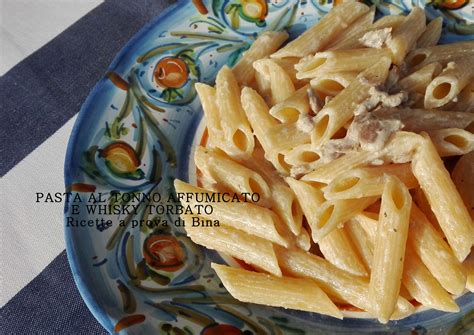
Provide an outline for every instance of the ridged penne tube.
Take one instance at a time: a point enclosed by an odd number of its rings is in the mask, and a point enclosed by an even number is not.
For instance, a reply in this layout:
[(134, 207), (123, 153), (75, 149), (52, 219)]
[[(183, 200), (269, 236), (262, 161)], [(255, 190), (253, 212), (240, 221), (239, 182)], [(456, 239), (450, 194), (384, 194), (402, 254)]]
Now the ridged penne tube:
[(240, 98), (240, 88), (231, 70), (225, 65), (218, 73), (216, 79), (216, 96), (220, 119), (221, 128), (223, 132), (226, 143), (226, 150), (224, 151), (232, 157), (241, 158), (249, 158), (254, 148), (254, 138), (251, 129), (241, 105)]
[(194, 160), (197, 168), (202, 172), (204, 176), (211, 179), (236, 193), (258, 193), (260, 198), (258, 205), (268, 207), (270, 202), (271, 196), (270, 188), (263, 178), (256, 172), (245, 167), (240, 164), (235, 162), (214, 150), (198, 146), (196, 149)]
[(354, 168), (367, 164), (378, 157), (378, 155), (372, 152), (364, 151), (359, 152), (352, 152), (344, 155), (328, 163), (324, 164), (319, 164), (315, 167), (313, 171), (306, 174), (300, 180), (307, 181), (316, 182), (328, 184), (335, 178), (341, 174)]
[(419, 37), (416, 43), (416, 48), (425, 48), (437, 45), (440, 38), (442, 32), (442, 28), (443, 18), (440, 16), (431, 21), (430, 23), (426, 25), (426, 28), (422, 35)]
[(424, 214), (432, 225), (440, 235), (444, 237), (444, 234), (440, 226), (434, 213), (433, 212), (431, 207), (424, 193), (420, 187), (418, 187), (411, 191), (412, 195), (412, 198), (414, 202), (417, 206)]
[(295, 67), (298, 71), (296, 75), (298, 79), (313, 78), (329, 73), (350, 71), (358, 73), (368, 68), (379, 61), (382, 57), (391, 57), (391, 52), (386, 48), (379, 49), (373, 48), (359, 48), (361, 49), (340, 50), (320, 52), (315, 54), (311, 59), (303, 58)]
[(474, 150), (474, 134), (466, 130), (457, 128), (445, 128), (447, 129), (442, 129), (430, 131), (428, 133), (434, 144), (438, 153), (442, 157), (446, 157), (450, 156), (463, 155), (468, 153)]
[(355, 106), (365, 100), (369, 95), (370, 83), (374, 85), (379, 85), (383, 83), (387, 77), (391, 61), (389, 58), (383, 58), (361, 73), (358, 78), (351, 83), (351, 84), (335, 97), (329, 101), (317, 115), (315, 121), (314, 129), (311, 135), (312, 144), (316, 147), (323, 145), (340, 129), (352, 118)]
[[(404, 287), (409, 295), (424, 305), (441, 310), (454, 312), (459, 309), (451, 296), (447, 293), (422, 262), (415, 252), (411, 244), (407, 242), (406, 247), (405, 258), (402, 281), (403, 285), (400, 289), (401, 292)], [(358, 251), (367, 257), (372, 262), (373, 248), (373, 243), (375, 239), (378, 224), (377, 220), (361, 213), (357, 219), (353, 219), (350, 223), (345, 225), (345, 229), (351, 229), (354, 244), (361, 245)], [(369, 235), (360, 222), (363, 222), (364, 227), (371, 233)], [(408, 238), (410, 241), (410, 233)], [(363, 242), (359, 242), (361, 238)]]
[(222, 145), (224, 144), (223, 135), (224, 137), (220, 124), (218, 107), (216, 103), (216, 93), (214, 88), (205, 84), (201, 83), (196, 83), (195, 88), (198, 94), (202, 106), (208, 132), (209, 136), (209, 146), (214, 147), (218, 147), (225, 151), (225, 149)]
[(255, 266), (276, 276), (282, 276), (272, 243), (269, 241), (246, 233), (237, 229), (231, 228), (231, 224), (226, 224), (219, 227), (192, 227), (193, 218), (189, 216), (181, 216), (186, 225), (186, 231), (191, 240), (196, 243), (206, 247), (206, 248), (213, 249), (239, 259), (251, 265)]
[(443, 109), (448, 110), (464, 112), (470, 112), (470, 113), (474, 112), (474, 83), (470, 83), (472, 84), (466, 86), (460, 93), (455, 100), (450, 102), (443, 107)]
[(335, 178), (341, 174), (363, 165), (382, 159), (390, 163), (403, 163), (410, 162), (418, 149), (422, 139), (420, 135), (409, 132), (402, 131), (398, 131), (391, 137), (383, 149), (377, 152), (361, 151), (348, 153), (328, 163), (322, 164), (317, 164), (313, 171), (304, 175), (301, 179), (305, 181), (323, 183), (328, 184)]
[(265, 135), (271, 143), (272, 147), (272, 150), (279, 152), (286, 151), (303, 144), (309, 143), (311, 142), (311, 138), (310, 134), (299, 129), (295, 122), (290, 124), (279, 124), (275, 126), (268, 129), (267, 130)]
[(316, 222), (317, 218), (317, 212), (318, 208), (325, 200), (322, 191), (319, 189), (302, 181), (297, 180), (290, 177), (286, 177), (285, 180), (293, 191), (297, 198), (303, 212), (309, 224), (310, 222)]
[(375, 6), (371, 6), (370, 10), (360, 17), (355, 21), (346, 29), (332, 42), (330, 44), (327, 48), (329, 50), (335, 50), (339, 49), (339, 46), (344, 44), (346, 41), (350, 40), (356, 36), (358, 36), (370, 26), (373, 22), (375, 14)]
[(350, 199), (381, 195), (384, 189), (384, 183), (385, 175), (396, 175), (408, 189), (418, 187), (418, 183), (411, 170), (409, 162), (404, 164), (395, 164), (366, 168), (360, 168), (348, 171), (332, 180), (324, 190), (325, 198), (329, 200), (340, 199)]
[(381, 322), (387, 322), (394, 311), (399, 293), (403, 270), (403, 261), (405, 253), (405, 248), (408, 232), (409, 220), (412, 201), (408, 190), (399, 179), (393, 176), (387, 176), (382, 197), (379, 221), (376, 237), (374, 242), (375, 246), (369, 288), (369, 298), (372, 303), (371, 310), (374, 315), (376, 315)]
[(222, 283), (232, 296), (238, 300), (245, 302), (280, 307), (289, 308), (328, 315), (342, 319), (342, 314), (337, 307), (317, 284), (313, 280), (285, 277), (278, 277), (267, 274), (258, 273), (242, 269), (229, 267), (212, 263), (211, 266), (216, 272)]
[(416, 41), (423, 33), (426, 27), (426, 18), (424, 10), (419, 7), (414, 7), (406, 18), (405, 21), (392, 32), (392, 36), (386, 43), (387, 47), (392, 51), (392, 59), (395, 64), (400, 65), (409, 51), (416, 46)]
[(300, 233), (296, 238), (296, 246), (302, 250), (307, 251), (309, 251), (311, 247), (311, 239), (310, 235), (306, 229), (307, 228), (302, 227)]
[(255, 80), (256, 88), (259, 94), (264, 98), (266, 102), (270, 104), (271, 102), (271, 82), (269, 74), (267, 73), (260, 72), (256, 71), (255, 74)]
[(461, 264), (443, 238), (430, 223), (422, 211), (415, 205), (413, 205), (410, 220), (410, 232), (408, 239), (417, 254), (431, 273), (441, 285), (445, 289), (450, 293), (457, 295), (463, 292), (466, 280)]
[(434, 78), (428, 86), (425, 93), (424, 106), (426, 108), (436, 108), (444, 105), (451, 101), (471, 82), (474, 77), (474, 57), (470, 57), (465, 59), (458, 59), (448, 63), (446, 67), (441, 74)]
[(404, 131), (398, 131), (393, 135), (389, 141), (381, 151), (382, 155), (381, 156), (385, 162), (394, 163), (406, 163), (411, 161), (418, 150), (419, 149), (422, 138), (421, 136), (412, 132)]
[(284, 31), (280, 32), (272, 31), (266, 31), (257, 37), (255, 41), (247, 51), (243, 53), (242, 57), (232, 70), (238, 83), (242, 85), (248, 85), (254, 80), (255, 70), (253, 67), (253, 63), (258, 60), (266, 57), (275, 52), (288, 37), (288, 33)]
[(271, 59), (261, 59), (253, 63), (253, 66), (257, 72), (262, 73), (265, 77), (269, 78), (270, 83), (271, 95), (271, 102), (273, 106), (283, 101), (295, 93), (295, 88), (291, 79), (284, 69), (279, 66), (276, 62)]
[(271, 58), (288, 74), (296, 88), (300, 88), (301, 86), (306, 84), (302, 81), (298, 80), (296, 77), (296, 73), (297, 71), (294, 66), (299, 62), (300, 58), (298, 57), (289, 57), (285, 58)]
[(309, 86), (305, 85), (292, 94), (292, 95), (283, 101), (273, 106), (270, 110), (270, 114), (281, 122), (284, 123), (291, 123), (296, 122), (301, 114), (305, 114), (309, 113), (310, 109), (307, 90), (308, 90)]
[(368, 237), (371, 242), (375, 241), (377, 232), (378, 221), (379, 217), (379, 213), (375, 213), (366, 211), (364, 211), (354, 215), (354, 217), (350, 220), (353, 220), (357, 222), (364, 230), (367, 234)]
[(373, 253), (373, 245), (367, 233), (359, 222), (354, 219), (352, 219), (346, 223), (344, 227), (350, 239), (362, 261), (365, 267), (370, 271), (372, 267)]
[(351, 36), (330, 46), (329, 50), (351, 49), (364, 47), (360, 40), (366, 32), (388, 28), (392, 28), (392, 31), (405, 21), (405, 17), (400, 15), (389, 15), (382, 17), (371, 25), (366, 26), (366, 28), (358, 33)]
[(435, 62), (439, 62), (444, 66), (449, 62), (456, 59), (473, 57), (474, 53), (474, 41), (468, 41), (462, 42), (434, 46), (426, 48), (419, 48), (412, 51), (408, 54), (405, 60), (406, 64), (414, 70), (416, 70), (428, 64)]
[(425, 306), (447, 312), (458, 312), (459, 308), (452, 297), (448, 294), (433, 276), (413, 250), (410, 243), (407, 242), (405, 260), (403, 270), (402, 282), (410, 294), (414, 298), (419, 302)]
[(254, 132), (254, 133), (265, 152), (265, 158), (271, 162), (280, 173), (289, 173), (290, 166), (284, 162), (284, 155), (274, 150), (273, 144), (272, 144), (267, 135), (268, 129), (278, 125), (278, 121), (271, 116), (267, 105), (261, 96), (254, 90), (247, 87), (243, 87), (241, 97), (242, 105)]
[[(208, 219), (231, 223), (233, 228), (241, 230), (251, 235), (254, 235), (281, 245), (287, 247), (289, 243), (286, 227), (282, 224), (277, 216), (271, 210), (245, 202), (225, 202), (211, 201), (212, 196), (217, 197), (219, 194), (208, 191), (204, 189), (193, 186), (177, 179), (175, 179), (174, 185), (177, 193), (186, 194), (193, 194), (192, 198), (187, 200), (185, 205), (190, 207), (194, 212), (198, 211), (198, 206), (209, 206), (213, 208), (210, 214), (201, 211), (196, 214)], [(203, 201), (198, 202), (196, 198), (199, 194), (204, 195)]]
[(452, 179), (472, 219), (474, 220), (474, 173), (473, 175), (474, 167), (474, 151), (471, 151), (460, 158), (456, 164), (451, 174)]
[(297, 237), (301, 232), (303, 217), (303, 213), (301, 208), (293, 191), (287, 186), (283, 180), (273, 168), (270, 163), (265, 160), (262, 153), (256, 150), (252, 158), (244, 163), (253, 170), (259, 173), (265, 180), (270, 187), (270, 203), (272, 208), (285, 224), (288, 229)]
[(323, 74), (319, 75), (311, 80), (310, 83), (312, 88), (326, 96), (335, 96), (341, 92), (345, 88), (349, 86), (349, 84), (355, 80), (357, 76), (357, 72), (339, 72), (335, 73), (331, 73)]
[(413, 172), (426, 196), (429, 203), (446, 237), (458, 260), (462, 262), (469, 253), (474, 241), (474, 229), (471, 217), (463, 203), (462, 199), (436, 150), (429, 136), (425, 133), (423, 143), (412, 161)]
[(316, 218), (315, 222), (308, 222), (311, 228), (313, 241), (317, 243), (328, 234), (335, 229), (339, 228), (347, 221), (354, 216), (355, 213), (361, 212), (379, 199), (376, 197), (366, 197), (368, 198), (333, 200), (329, 200), (320, 205), (315, 214)]
[(465, 273), (467, 277), (466, 285), (466, 289), (471, 292), (474, 292), (474, 254), (472, 251), (468, 257), (467, 257), (463, 263), (463, 268)]
[(278, 58), (289, 57), (302, 57), (316, 52), (325, 47), (347, 28), (347, 27), (361, 16), (369, 11), (369, 7), (363, 4), (356, 2), (346, 2), (334, 8), (327, 14), (316, 24), (307, 30), (297, 38), (273, 54), (272, 57)]
[(368, 272), (359, 257), (347, 235), (345, 229), (336, 229), (333, 230), (318, 242), (319, 248), (325, 259), (339, 268), (357, 276), (368, 276)]
[(410, 92), (414, 92), (424, 94), (427, 87), (436, 76), (442, 71), (442, 65), (436, 62), (435, 63), (431, 63), (410, 74), (402, 79), (398, 83), (399, 87), (404, 90)]
[[(276, 251), (280, 266), (284, 273), (287, 273), (293, 276), (301, 277), (315, 280), (322, 289), (330, 295), (353, 305), (361, 309), (368, 311), (370, 307), (370, 302), (368, 298), (368, 280), (363, 277), (353, 275), (336, 267), (323, 258), (310, 253), (295, 249), (289, 250), (277, 247)], [(397, 304), (396, 311), (399, 317), (411, 314), (414, 310), (413, 306), (403, 298), (399, 297)]]
[(320, 157), (320, 155), (318, 151), (314, 149), (310, 143), (306, 144), (302, 144), (295, 147), (291, 150), (285, 153), (285, 161), (293, 167), (290, 170), (290, 175), (294, 176), (307, 173), (315, 168), (318, 164)]
[(464, 129), (474, 122), (474, 113), (470, 113), (449, 111), (430, 110), (422, 109), (400, 108), (382, 108), (372, 112), (377, 116), (383, 118), (391, 118), (395, 117), (400, 119), (404, 125), (404, 131), (411, 132), (415, 132), (428, 131), (449, 128), (459, 128)]

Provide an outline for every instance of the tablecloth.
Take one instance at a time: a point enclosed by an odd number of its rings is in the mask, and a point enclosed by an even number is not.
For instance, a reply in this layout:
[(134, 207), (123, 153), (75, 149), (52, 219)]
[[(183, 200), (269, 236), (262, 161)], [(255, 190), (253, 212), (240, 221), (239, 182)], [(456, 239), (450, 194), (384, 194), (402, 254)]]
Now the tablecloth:
[[(63, 169), (67, 142), (77, 114), (81, 105), (97, 81), (103, 76), (114, 57), (130, 38), (146, 23), (175, 1), (169, 0), (106, 0), (38, 50), (0, 77), (0, 304), (0, 334), (101, 334), (106, 332), (90, 313), (77, 290), (67, 261), (64, 242), (63, 203), (36, 203), (37, 192), (64, 192)], [(9, 14), (1, 12), (1, 17)]]

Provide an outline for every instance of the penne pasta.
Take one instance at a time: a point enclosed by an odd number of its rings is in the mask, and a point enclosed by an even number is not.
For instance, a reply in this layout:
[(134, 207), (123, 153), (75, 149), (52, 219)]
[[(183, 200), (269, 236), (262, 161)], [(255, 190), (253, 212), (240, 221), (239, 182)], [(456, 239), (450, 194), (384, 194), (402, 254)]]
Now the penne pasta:
[(443, 238), (430, 223), (422, 211), (415, 205), (413, 205), (410, 220), (410, 233), (408, 238), (416, 253), (431, 273), (441, 285), (446, 290), (450, 293), (457, 295), (462, 293), (464, 289), (466, 278), (463, 272), (461, 264)]
[(410, 164), (406, 163), (404, 164), (399, 164), (385, 165), (377, 167), (361, 168), (355, 169), (341, 175), (332, 180), (324, 189), (324, 195), (327, 200), (342, 199), (349, 199), (373, 196), (380, 196), (384, 189), (384, 180), (387, 175), (393, 175), (400, 179), (408, 189), (417, 187), (418, 183), (411, 170)]
[(265, 152), (265, 158), (270, 161), (279, 172), (287, 174), (289, 172), (290, 166), (284, 162), (284, 155), (274, 150), (273, 145), (267, 136), (267, 130), (279, 124), (269, 113), (268, 107), (262, 97), (254, 90), (248, 87), (244, 87), (241, 95), (242, 105), (254, 132), (254, 133)]
[(424, 101), (424, 108), (435, 108), (443, 106), (457, 97), (464, 88), (471, 82), (474, 77), (474, 57), (469, 57), (464, 59), (457, 59), (454, 61), (448, 63), (443, 72), (431, 81), (426, 90)]
[(236, 80), (232, 72), (228, 67), (224, 66), (218, 73), (216, 79), (216, 96), (220, 123), (224, 136), (223, 140), (226, 141), (226, 148), (225, 152), (232, 157), (239, 158), (243, 158), (250, 157), (254, 147), (254, 138), (251, 129), (241, 105), (240, 98), (240, 89)]
[(226, 143), (223, 139), (224, 136), (220, 124), (218, 107), (216, 103), (216, 93), (214, 88), (205, 84), (201, 83), (196, 83), (195, 88), (199, 97), (202, 106), (208, 132), (209, 136), (209, 147), (218, 147), (224, 151), (227, 149), (222, 145)]
[(319, 152), (313, 148), (311, 144), (307, 143), (308, 144), (302, 144), (295, 147), (291, 150), (285, 153), (285, 157), (284, 158), (285, 162), (291, 165), (290, 174), (293, 177), (297, 177), (310, 171), (316, 168), (319, 162), (320, 156)]
[(345, 43), (350, 40), (357, 36), (366, 31), (368, 26), (369, 26), (373, 23), (375, 14), (376, 6), (371, 6), (370, 10), (361, 16), (346, 29), (326, 48), (329, 50), (335, 50), (340, 49), (340, 46), (344, 46)]
[(306, 174), (300, 179), (308, 182), (316, 182), (326, 184), (330, 183), (333, 179), (345, 172), (352, 169), (360, 166), (365, 165), (378, 158), (378, 155), (372, 152), (364, 151), (359, 152), (352, 152), (335, 159), (332, 161), (325, 164), (319, 164), (315, 167), (313, 171)]
[(406, 64), (414, 70), (416, 70), (429, 64), (434, 62), (438, 62), (444, 66), (451, 61), (462, 58), (468, 58), (474, 56), (474, 41), (467, 41), (465, 42), (461, 42), (450, 44), (438, 45), (426, 48), (419, 48), (412, 51), (408, 54), (405, 60)]
[(263, 29), (261, 34), (246, 36), (255, 41), (232, 70), (225, 66), (218, 72), (215, 87), (200, 83), (194, 84), (204, 112), (207, 130), (198, 146), (192, 149), (199, 188), (175, 178), (174, 184), (184, 229), (193, 242), (236, 259), (236, 268), (212, 264), (224, 287), (237, 299), (243, 302), (315, 312), (339, 318), (348, 305), (354, 313), (361, 310), (383, 323), (407, 317), (416, 311), (412, 303), (446, 312), (459, 312), (455, 298), (474, 288), (474, 173), (474, 41), (437, 45), (443, 29), (443, 18), (435, 18), (427, 24), (424, 9), (415, 5), (408, 15), (387, 15), (374, 22), (376, 8), (352, 0), (339, 2), (316, 24), (283, 46), (289, 33), (269, 31), (288, 19), (295, 31), (297, 7), (269, 13), (277, 18), (274, 24)]
[(296, 147), (300, 145), (306, 144), (311, 142), (311, 135), (307, 132), (301, 130), (299, 126), (295, 122), (290, 124), (279, 124), (267, 129), (265, 136), (271, 144), (271, 150), (275, 152), (281, 152), (289, 150)]
[(311, 247), (311, 239), (310, 235), (304, 226), (303, 228), (302, 226), (300, 233), (296, 238), (296, 246), (302, 250), (307, 251), (309, 251)]
[(315, 78), (330, 73), (351, 71), (357, 73), (359, 73), (377, 63), (380, 59), (385, 57), (390, 58), (391, 54), (390, 50), (386, 48), (379, 49), (373, 48), (361, 48), (359, 49), (341, 50), (320, 52), (309, 58), (303, 58), (295, 67), (298, 71), (296, 75), (298, 79)]
[(238, 193), (258, 193), (261, 200), (258, 204), (262, 206), (268, 207), (270, 202), (271, 196), (270, 188), (264, 179), (258, 173), (243, 166), (235, 162), (214, 150), (205, 148), (198, 146), (196, 150), (194, 158), (196, 166), (203, 174), (206, 177), (224, 186), (228, 190)]
[(273, 245), (270, 241), (251, 235), (237, 229), (231, 228), (231, 224), (227, 223), (219, 227), (192, 227), (193, 218), (189, 216), (180, 216), (185, 222), (186, 231), (191, 240), (196, 243), (206, 247), (206, 248), (213, 249), (239, 259), (249, 264), (279, 277), (282, 275), (276, 256)]
[(405, 286), (411, 296), (425, 306), (447, 312), (458, 312), (459, 308), (453, 299), (433, 276), (413, 250), (409, 242), (408, 244), (407, 242), (405, 259), (403, 268), (404, 270), (402, 280), (403, 285)]
[(270, 56), (274, 58), (295, 57), (303, 57), (316, 52), (327, 46), (334, 38), (342, 33), (350, 24), (369, 11), (369, 7), (363, 4), (356, 2), (347, 2), (335, 7), (316, 24), (307, 30), (297, 38)]
[(342, 314), (326, 294), (319, 287), (314, 281), (306, 279), (283, 277), (279, 277), (225, 266), (212, 263), (211, 266), (216, 272), (222, 283), (232, 296), (241, 301), (279, 307), (290, 308), (329, 315), (337, 318), (342, 319)]
[[(438, 153), (442, 157), (446, 157), (450, 156), (463, 155), (468, 153), (474, 150), (474, 134), (470, 132), (463, 129), (455, 128), (445, 128), (447, 129), (442, 129), (430, 131), (428, 133), (434, 144)], [(472, 173), (467, 173), (468, 176)]]
[(317, 212), (318, 208), (325, 200), (322, 191), (319, 189), (302, 181), (301, 181), (288, 177), (284, 179), (288, 184), (296, 196), (300, 205), (304, 215), (307, 221), (311, 227), (311, 222), (316, 222), (317, 218)]
[[(367, 278), (352, 275), (338, 268), (319, 256), (296, 249), (290, 250), (281, 248), (277, 248), (277, 255), (280, 266), (284, 273), (287, 273), (293, 276), (301, 277), (315, 280), (320, 287), (330, 295), (353, 305), (361, 309), (368, 311), (371, 304), (367, 295), (369, 286)], [(395, 316), (400, 317), (406, 316), (413, 313), (414, 309), (412, 305), (400, 296), (397, 301)]]
[[(455, 312), (460, 309), (456, 304), (453, 299), (443, 288), (426, 267), (421, 260), (416, 254), (410, 242), (407, 241), (403, 268), (402, 285), (400, 288), (400, 295), (405, 297), (410, 296), (409, 300), (414, 299), (426, 306), (444, 311)], [(357, 220), (346, 225), (346, 229), (348, 228), (356, 232), (353, 236), (362, 236), (362, 249), (370, 261), (372, 261), (373, 249), (373, 245), (377, 232), (377, 221), (361, 213), (358, 219), (364, 222), (365, 228), (371, 232), (368, 234)], [(402, 293), (403, 289), (407, 292)], [(410, 241), (410, 232), (408, 238)], [(358, 241), (357, 238), (352, 241)]]
[(431, 21), (430, 23), (426, 25), (426, 29), (418, 39), (416, 43), (416, 48), (424, 48), (431, 47), (437, 45), (440, 38), (442, 32), (442, 28), (443, 18), (440, 16)]
[(314, 222), (308, 222), (312, 231), (312, 238), (314, 242), (318, 243), (334, 229), (340, 228), (356, 213), (361, 212), (379, 199), (376, 197), (365, 197), (367, 198), (351, 199), (329, 200), (320, 205), (315, 214), (316, 218)]
[(457, 97), (450, 102), (443, 106), (443, 109), (464, 112), (470, 112), (470, 113), (474, 112), (474, 84), (472, 83), (466, 86)]
[(257, 92), (264, 98), (267, 103), (267, 104), (271, 105), (271, 83), (269, 74), (267, 73), (260, 72), (256, 71), (255, 74), (255, 83)]
[(467, 257), (474, 242), (474, 229), (472, 221), (459, 193), (449, 175), (431, 140), (427, 134), (423, 134), (424, 139), (419, 151), (415, 156), (412, 163), (413, 172), (426, 196), (429, 203), (450, 245), (459, 261), (463, 261)]
[(399, 179), (393, 176), (387, 176), (382, 197), (379, 222), (377, 229), (372, 267), (369, 288), (369, 298), (372, 303), (371, 310), (378, 318), (383, 323), (387, 322), (394, 311), (399, 294), (401, 281), (403, 272), (403, 261), (405, 253), (405, 247), (408, 233), (409, 219), (411, 207), (411, 197), (406, 187), (401, 183)]
[[(186, 194), (186, 193), (195, 195), (186, 203), (192, 210), (197, 211), (200, 205), (213, 207), (210, 214), (200, 211), (196, 214), (208, 219), (222, 221), (223, 224), (227, 223), (232, 223), (232, 227), (243, 231), (251, 235), (257, 236), (283, 246), (289, 246), (289, 237), (285, 228), (276, 215), (268, 209), (245, 202), (227, 202), (211, 201), (217, 198), (218, 194), (190, 185), (176, 178), (174, 184), (177, 193)], [(196, 198), (199, 194), (203, 195), (203, 200), (198, 202)]]
[(306, 85), (299, 89), (292, 95), (283, 101), (273, 106), (270, 110), (270, 114), (281, 122), (284, 123), (292, 123), (296, 122), (301, 114), (309, 114), (310, 109), (307, 90), (310, 86)]
[(418, 187), (411, 191), (414, 203), (416, 203), (417, 207), (422, 211), (427, 218), (428, 220), (431, 224), (438, 232), (441, 236), (445, 236), (437, 220), (435, 215), (432, 210), (430, 205), (423, 191), (420, 187)]
[(270, 31), (266, 31), (257, 37), (255, 41), (247, 51), (243, 53), (242, 57), (234, 67), (232, 71), (237, 81), (241, 85), (248, 85), (253, 81), (255, 74), (255, 70), (253, 67), (253, 63), (258, 60), (266, 57), (275, 52), (288, 37), (288, 33), (284, 31), (280, 32)]
[(325, 259), (339, 268), (357, 276), (368, 276), (368, 273), (362, 262), (359, 258), (344, 229), (335, 229), (318, 241), (319, 248)]
[(358, 48), (365, 47), (360, 40), (364, 35), (366, 33), (370, 31), (374, 31), (386, 28), (392, 28), (392, 30), (396, 29), (400, 24), (404, 22), (405, 17), (397, 15), (388, 15), (382, 17), (371, 25), (367, 25), (365, 29), (352, 36), (348, 36), (347, 38), (343, 40), (338, 42), (329, 48), (329, 50), (337, 50)]
[(275, 105), (285, 100), (291, 96), (295, 92), (295, 88), (291, 79), (284, 69), (279, 66), (276, 62), (271, 59), (261, 59), (253, 63), (255, 70), (267, 78), (270, 83), (271, 100), (271, 104)]
[(459, 128), (464, 129), (474, 122), (474, 114), (472, 113), (445, 111), (420, 109), (402, 108), (381, 108), (373, 112), (378, 118), (393, 118), (395, 117), (400, 119), (404, 125), (404, 131), (416, 132), (438, 130), (448, 128)]
[(387, 47), (391, 50), (393, 62), (397, 65), (401, 65), (405, 57), (410, 50), (416, 46), (417, 39), (420, 37), (425, 30), (426, 24), (426, 18), (424, 10), (419, 7), (413, 7), (413, 8), (402, 24), (401, 24), (393, 31), (392, 36), (386, 43)]
[(352, 118), (355, 106), (365, 100), (369, 95), (369, 90), (371, 86), (368, 82), (374, 85), (382, 84), (386, 79), (391, 62), (389, 58), (382, 58), (382, 59), (364, 71), (359, 75), (358, 79), (354, 80), (351, 84), (335, 97), (329, 101), (317, 115), (315, 121), (314, 129), (311, 135), (311, 141), (314, 147), (318, 147), (324, 144)]
[(382, 160), (394, 163), (403, 163), (410, 162), (418, 149), (420, 142), (421, 136), (413, 133), (399, 131), (392, 136), (383, 149), (377, 152), (363, 151), (350, 152), (325, 164), (318, 164), (313, 171), (304, 175), (301, 179), (308, 182), (314, 182), (328, 184), (339, 175), (358, 167)]
[(256, 150), (251, 160), (246, 161), (245, 164), (253, 170), (258, 172), (270, 186), (270, 201), (271, 207), (294, 235), (298, 237), (301, 233), (303, 214), (294, 192), (286, 185), (282, 178), (278, 175), (277, 171), (272, 168), (271, 164), (264, 159), (263, 152)]
[(474, 171), (474, 151), (470, 151), (472, 152), (467, 153), (460, 158), (456, 164), (451, 174), (452, 179), (472, 219), (474, 220), (474, 176), (472, 172)]
[(346, 223), (344, 227), (349, 237), (365, 267), (370, 272), (372, 267), (373, 253), (373, 244), (369, 236), (360, 223), (356, 219), (352, 219)]
[(411, 92), (417, 92), (415, 93), (425, 94), (426, 89), (433, 79), (441, 72), (442, 68), (441, 64), (435, 62), (429, 64), (410, 74), (399, 81), (398, 84), (401, 89)]
[(474, 254), (472, 251), (468, 257), (467, 257), (463, 263), (463, 267), (464, 271), (466, 274), (467, 278), (466, 285), (466, 289), (471, 292), (474, 292)]
[(339, 73), (330, 73), (319, 75), (310, 81), (311, 87), (323, 96), (330, 96), (332, 97), (338, 94), (352, 82), (356, 79), (357, 73), (353, 72), (341, 72)]
[(291, 79), (295, 87), (299, 88), (304, 85), (307, 84), (301, 81), (296, 78), (296, 74), (297, 70), (295, 68), (295, 64), (299, 63), (300, 58), (298, 57), (288, 57), (286, 58), (272, 58), (274, 62), (276, 62), (288, 75)]

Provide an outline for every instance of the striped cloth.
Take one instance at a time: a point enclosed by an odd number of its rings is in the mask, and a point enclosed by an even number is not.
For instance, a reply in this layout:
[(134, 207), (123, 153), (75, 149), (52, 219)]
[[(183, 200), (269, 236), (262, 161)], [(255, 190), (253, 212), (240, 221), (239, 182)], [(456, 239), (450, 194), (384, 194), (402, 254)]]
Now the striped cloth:
[(106, 0), (45, 45), (0, 77), (0, 243), (0, 334), (102, 334), (106, 332), (90, 313), (83, 301), (74, 283), (65, 252), (63, 221), (63, 203), (35, 203), (37, 192), (60, 192), (64, 191), (63, 168), (67, 142), (78, 111), (81, 105), (95, 84), (104, 74), (114, 57), (129, 39), (146, 23), (175, 1), (169, 0)]

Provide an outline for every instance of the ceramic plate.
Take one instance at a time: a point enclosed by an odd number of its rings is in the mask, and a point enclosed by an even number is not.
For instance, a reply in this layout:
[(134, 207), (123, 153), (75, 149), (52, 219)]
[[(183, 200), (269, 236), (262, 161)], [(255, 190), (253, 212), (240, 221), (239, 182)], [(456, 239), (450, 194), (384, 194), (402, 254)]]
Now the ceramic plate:
[[(174, 178), (194, 181), (195, 168), (190, 160), (192, 146), (203, 139), (202, 112), (193, 84), (198, 81), (212, 83), (219, 68), (225, 64), (233, 66), (262, 31), (288, 29), (292, 38), (316, 22), (339, 2), (319, 0), (286, 1), (282, 0), (217, 0), (213, 1), (183, 1), (168, 10), (138, 33), (116, 57), (105, 76), (96, 86), (82, 107), (70, 140), (65, 167), (65, 182), (67, 190), (86, 201), (92, 192), (106, 195), (99, 204), (118, 204), (137, 194), (148, 194), (158, 202), (157, 193), (166, 196), (171, 192)], [(194, 244), (186, 236), (182, 228), (160, 224), (165, 220), (171, 224), (178, 217), (174, 215), (147, 214), (142, 210), (148, 201), (130, 200), (129, 204), (138, 206), (138, 214), (103, 215), (96, 212), (88, 214), (84, 202), (79, 207), (79, 214), (73, 214), (72, 201), (66, 205), (65, 216), (78, 220), (105, 220), (92, 227), (66, 227), (67, 252), (76, 283), (90, 310), (108, 331), (126, 334), (289, 334), (314, 334), (392, 332), (419, 334), (446, 334), (472, 331), (474, 302), (472, 293), (456, 299), (462, 312), (451, 314), (428, 310), (420, 311), (407, 319), (382, 325), (358, 312), (346, 311), (344, 321), (321, 315), (241, 303), (230, 297), (210, 267), (211, 260), (223, 262), (219, 255)], [(429, 18), (442, 15), (446, 23), (442, 38), (443, 43), (472, 39), (474, 14), (467, 1), (422, 1), (375, 1), (379, 15), (407, 12), (414, 6), (424, 7)], [(152, 227), (138, 225), (141, 220), (155, 223)]]

